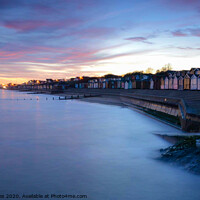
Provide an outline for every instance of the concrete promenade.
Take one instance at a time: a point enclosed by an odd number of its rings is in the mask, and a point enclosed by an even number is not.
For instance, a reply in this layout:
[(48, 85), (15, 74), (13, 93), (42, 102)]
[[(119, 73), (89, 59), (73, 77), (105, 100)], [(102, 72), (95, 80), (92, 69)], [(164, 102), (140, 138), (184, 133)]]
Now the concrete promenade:
[(103, 97), (116, 98), (123, 103), (137, 107), (146, 111), (154, 111), (166, 114), (170, 116), (177, 117), (180, 121), (181, 127), (183, 131), (190, 132), (200, 132), (200, 91), (187, 91), (165, 90), (152, 90), (130, 89), (126, 90), (122, 89), (75, 89), (71, 88), (73, 89), (68, 89), (63, 92), (69, 95), (73, 94), (86, 95), (100, 95)]

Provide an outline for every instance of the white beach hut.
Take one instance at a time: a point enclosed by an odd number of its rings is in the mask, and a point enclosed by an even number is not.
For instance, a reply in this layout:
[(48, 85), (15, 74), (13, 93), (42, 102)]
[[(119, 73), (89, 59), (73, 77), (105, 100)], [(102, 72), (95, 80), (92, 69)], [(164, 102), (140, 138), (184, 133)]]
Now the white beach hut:
[(106, 81), (104, 79), (102, 88), (105, 89), (106, 87)]
[(192, 75), (190, 81), (191, 79), (191, 85), (190, 89), (193, 90), (197, 90), (198, 86), (198, 79), (196, 75), (194, 74)]
[(132, 82), (133, 81), (129, 80), (128, 85), (128, 89), (132, 89)]
[(165, 77), (165, 89), (169, 89), (169, 81), (168, 77)]
[(150, 82), (150, 89), (154, 89), (154, 81), (151, 77)]
[(124, 89), (128, 89), (129, 84), (128, 81), (126, 81), (124, 87)]
[(117, 87), (118, 89), (121, 88), (121, 80), (117, 80)]
[(176, 90), (178, 89), (178, 80), (177, 76), (174, 76), (173, 79), (173, 89)]

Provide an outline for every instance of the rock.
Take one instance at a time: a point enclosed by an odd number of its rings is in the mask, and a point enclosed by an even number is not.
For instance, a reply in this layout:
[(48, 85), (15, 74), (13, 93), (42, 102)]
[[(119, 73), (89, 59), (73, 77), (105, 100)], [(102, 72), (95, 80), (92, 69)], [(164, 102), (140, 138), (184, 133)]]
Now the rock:
[(200, 174), (200, 136), (188, 136), (181, 140), (174, 145), (169, 147), (165, 149), (162, 149), (160, 150), (161, 154), (161, 160), (167, 161), (173, 163), (177, 165), (183, 166), (186, 170), (192, 172), (196, 174)]

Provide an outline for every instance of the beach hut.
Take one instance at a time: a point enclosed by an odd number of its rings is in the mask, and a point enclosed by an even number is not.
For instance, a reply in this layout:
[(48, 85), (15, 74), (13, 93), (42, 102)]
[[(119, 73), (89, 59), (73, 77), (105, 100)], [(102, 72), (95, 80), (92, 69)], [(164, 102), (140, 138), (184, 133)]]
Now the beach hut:
[(196, 75), (194, 73), (191, 77), (191, 85), (190, 89), (193, 90), (197, 90), (198, 86), (198, 79)]
[(174, 76), (173, 77), (173, 89), (176, 90), (178, 89), (178, 79), (176, 75)]
[(197, 90), (200, 90), (200, 75), (198, 75), (197, 80), (198, 78), (198, 83)]
[(118, 81), (117, 79), (117, 88), (120, 89), (121, 87), (121, 77)]
[(134, 74), (132, 77), (132, 88), (135, 89), (136, 89), (136, 78)]
[(106, 81), (104, 80), (102, 84), (102, 88), (105, 89), (106, 87)]
[(121, 80), (121, 88), (124, 89), (125, 87), (125, 83), (124, 76)]
[(78, 88), (79, 86), (79, 84), (77, 83), (75, 83), (75, 88)]
[(129, 81), (125, 81), (124, 89), (128, 89), (128, 84), (129, 86), (128, 82)]
[(150, 83), (151, 75), (147, 74), (143, 74), (141, 82), (141, 89), (149, 89), (150, 87)]
[(94, 80), (89, 80), (88, 83), (88, 88), (95, 88), (95, 80), (93, 79)]
[(184, 78), (181, 76), (179, 76), (178, 79), (178, 90), (183, 90), (184, 88)]
[(141, 83), (141, 89), (149, 89), (150, 87), (150, 79), (144, 79), (146, 80), (142, 80)]
[(94, 87), (95, 89), (99, 88), (99, 84), (97, 79), (95, 79), (94, 82)]
[(191, 85), (191, 80), (189, 74), (186, 74), (184, 77), (184, 90), (190, 90), (190, 85), (191, 87), (190, 83)]
[(98, 79), (99, 83), (99, 89), (102, 89), (103, 87), (103, 80), (105, 79), (102, 78), (100, 78)]
[(165, 84), (165, 89), (169, 89), (169, 78), (166, 76), (164, 80), (165, 81), (164, 86)]
[(105, 83), (107, 89), (108, 87), (108, 79), (106, 79), (106, 85)]
[(129, 80), (128, 85), (128, 89), (132, 89), (132, 82), (133, 81)]
[(115, 88), (118, 89), (120, 88), (120, 78), (116, 78), (115, 81)]
[(113, 80), (111, 80), (111, 89), (114, 89), (115, 87), (115, 81)]
[(165, 82), (164, 77), (161, 77), (161, 90), (165, 89)]
[(161, 86), (161, 77), (159, 76), (155, 76), (154, 81), (154, 89), (159, 90), (160, 90)]
[(154, 89), (154, 81), (152, 77), (150, 80), (150, 89)]
[(141, 89), (141, 74), (137, 74), (135, 75), (136, 81), (136, 89)]
[(108, 84), (108, 88), (111, 89), (113, 84), (113, 83), (109, 78)]
[(169, 89), (173, 89), (173, 78), (171, 77), (169, 77)]

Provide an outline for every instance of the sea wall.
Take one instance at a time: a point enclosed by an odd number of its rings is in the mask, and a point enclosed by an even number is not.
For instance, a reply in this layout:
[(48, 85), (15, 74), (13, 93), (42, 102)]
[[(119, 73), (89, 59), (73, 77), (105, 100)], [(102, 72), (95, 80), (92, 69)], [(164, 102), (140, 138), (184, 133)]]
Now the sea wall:
[[(168, 121), (181, 127), (183, 131), (188, 132), (200, 132), (200, 91), (190, 91), (168, 90), (151, 90), (131, 89), (127, 90), (123, 89), (87, 89), (89, 88), (81, 89), (69, 88), (61, 92), (67, 95), (97, 96), (108, 97), (115, 100), (120, 101), (121, 104), (126, 104), (126, 105), (135, 107), (148, 113)], [(59, 93), (59, 91), (53, 91), (49, 90), (45, 91), (43, 90), (40, 92), (54, 93), (52, 94)]]
[(68, 89), (63, 93), (70, 94), (100, 95), (103, 97), (118, 98), (123, 103), (130, 106), (133, 106), (139, 109), (167, 120), (181, 127), (183, 131), (190, 132), (200, 132), (200, 116), (198, 113), (192, 112), (190, 105), (186, 104), (183, 98), (180, 98), (179, 94), (171, 96), (167, 93), (164, 95), (155, 94), (158, 92), (152, 91), (152, 96), (150, 91), (146, 94), (145, 90), (141, 91), (133, 90), (122, 90), (118, 89), (114, 90), (110, 89)]

